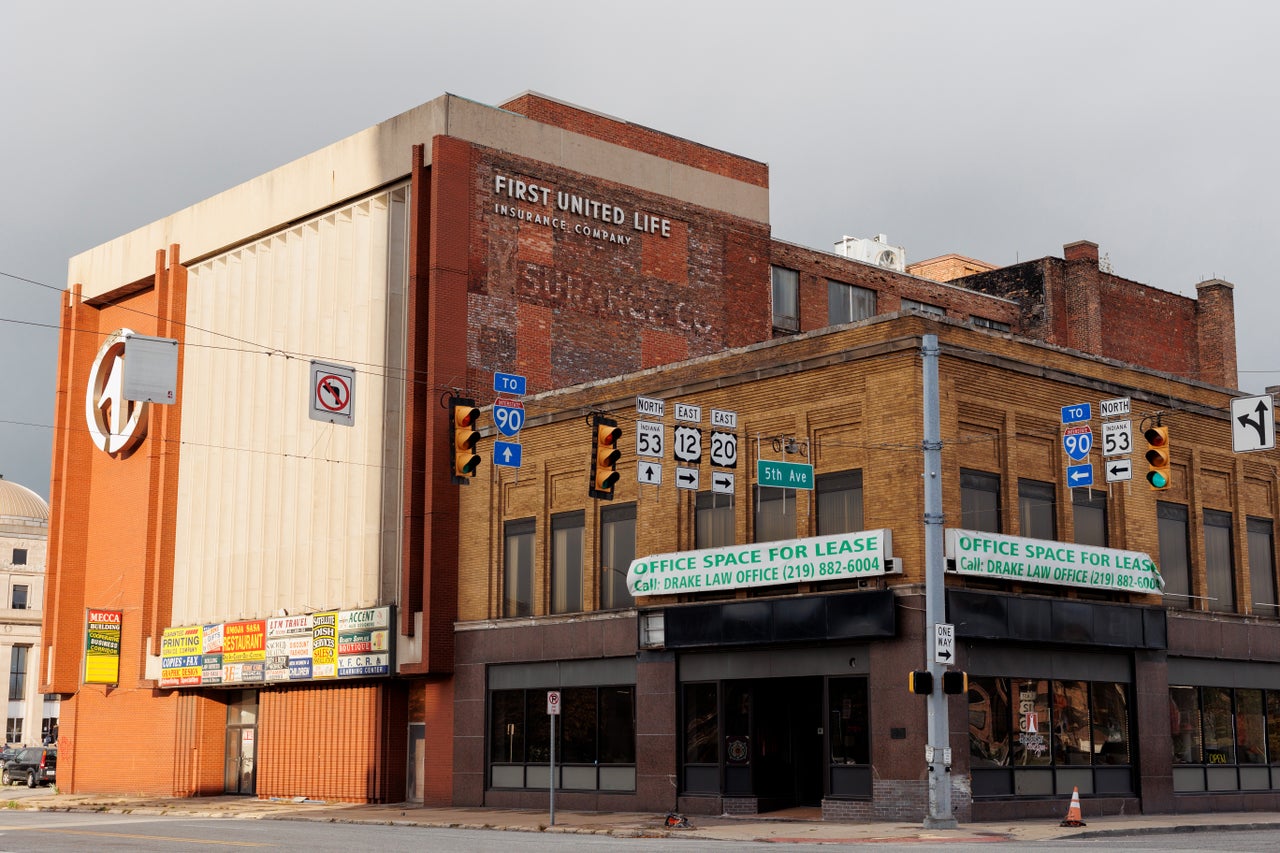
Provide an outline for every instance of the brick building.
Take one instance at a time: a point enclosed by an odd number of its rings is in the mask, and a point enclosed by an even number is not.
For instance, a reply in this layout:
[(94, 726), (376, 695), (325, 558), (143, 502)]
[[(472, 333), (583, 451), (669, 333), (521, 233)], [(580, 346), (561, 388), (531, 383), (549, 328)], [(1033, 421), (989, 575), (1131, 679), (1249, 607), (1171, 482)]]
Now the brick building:
[[(947, 599), (973, 689), (952, 703), (956, 798), (962, 817), (1060, 810), (1061, 791), (1076, 786), (1102, 810), (1274, 807), (1266, 737), (1261, 763), (1226, 753), (1206, 720), (1227, 713), (1269, 732), (1275, 643), (1275, 451), (1234, 458), (1225, 410), (1236, 370), (1231, 285), (1209, 281), (1189, 300), (1100, 271), (1096, 244), (1069, 243), (1063, 255), (940, 282), (772, 239), (764, 164), (528, 93), (494, 109), (448, 95), (72, 259), (61, 343), (43, 691), (62, 694), (62, 785), (69, 789), (535, 806), (545, 799), (546, 691), (564, 691), (559, 801), (572, 808), (744, 811), (820, 803), (828, 816), (920, 816), (924, 706), (901, 687), (923, 655), (920, 340), (941, 341), (945, 505), (955, 566)], [(1061, 460), (1061, 406), (1125, 396), (1136, 418), (1159, 415), (1175, 435), (1173, 488), (1071, 488)], [(448, 396), (493, 403), (496, 372), (527, 376), (518, 468), (496, 467), (493, 412), (483, 415), (479, 476), (454, 484)], [(125, 401), (113, 376), (128, 365), (128, 331), (179, 341), (174, 403)], [(739, 465), (666, 462), (661, 484), (635, 433), (676, 440), (675, 404), (735, 414), (704, 433)], [(1035, 581), (967, 552), (975, 543), (1124, 563), (1104, 580)], [(694, 559), (741, 561), (771, 541), (868, 555), (707, 579), (674, 570)], [(612, 502), (587, 496), (591, 412), (609, 413), (623, 428), (621, 477)], [(119, 615), (118, 679), (85, 679), (85, 610)], [(811, 462), (814, 491), (761, 487), (756, 460)], [(1201, 722), (1194, 748), (1175, 750), (1171, 708)], [(1154, 303), (1184, 334), (1148, 347), (1159, 327), (1142, 309)], [(646, 559), (661, 565), (676, 587), (649, 586)], [(642, 417), (638, 397), (665, 401), (666, 415)], [(132, 745), (142, 738), (173, 746), (140, 757)], [(331, 772), (335, 750), (350, 772)]]

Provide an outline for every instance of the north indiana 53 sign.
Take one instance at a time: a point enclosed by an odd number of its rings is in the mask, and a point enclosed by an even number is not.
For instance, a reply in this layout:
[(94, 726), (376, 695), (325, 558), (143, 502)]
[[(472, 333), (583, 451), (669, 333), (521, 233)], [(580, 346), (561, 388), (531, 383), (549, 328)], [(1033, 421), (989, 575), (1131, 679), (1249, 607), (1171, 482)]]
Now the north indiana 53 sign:
[(633, 561), (628, 569), (627, 582), (632, 595), (674, 594), (694, 591), (723, 590), (793, 583), (872, 577), (886, 574), (888, 561), (892, 555), (891, 531), (885, 529), (648, 556)]
[(1145, 553), (1045, 540), (1020, 538), (1004, 535), (958, 529), (946, 529), (946, 558), (954, 563), (950, 570), (966, 575), (1018, 581), (1027, 581), (1093, 589), (1106, 589), (1160, 595), (1164, 587), (1164, 582), (1154, 562)]

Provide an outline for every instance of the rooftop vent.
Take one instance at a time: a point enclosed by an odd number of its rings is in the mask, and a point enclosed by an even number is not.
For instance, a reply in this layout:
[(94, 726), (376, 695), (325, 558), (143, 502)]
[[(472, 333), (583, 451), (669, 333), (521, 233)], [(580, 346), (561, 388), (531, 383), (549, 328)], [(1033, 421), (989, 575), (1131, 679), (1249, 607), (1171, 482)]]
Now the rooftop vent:
[(862, 262), (872, 264), (901, 272), (906, 271), (905, 247), (889, 245), (887, 235), (878, 234), (871, 238), (857, 238), (844, 235), (841, 240), (835, 243), (835, 253)]

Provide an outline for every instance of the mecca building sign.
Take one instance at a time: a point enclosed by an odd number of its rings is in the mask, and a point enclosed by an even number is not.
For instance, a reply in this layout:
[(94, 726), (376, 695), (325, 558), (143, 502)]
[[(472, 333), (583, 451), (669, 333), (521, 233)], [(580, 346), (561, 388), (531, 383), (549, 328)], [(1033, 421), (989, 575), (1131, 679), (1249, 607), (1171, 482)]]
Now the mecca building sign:
[(170, 688), (291, 682), (391, 675), (394, 664), (390, 640), (391, 608), (344, 610), (192, 626), (166, 628), (161, 639), (161, 688)]
[(880, 529), (860, 532), (656, 555), (635, 559), (628, 568), (627, 583), (632, 595), (660, 595), (712, 590), (727, 590), (795, 583), (858, 579), (889, 574), (892, 570), (891, 530)]
[(1104, 589), (1155, 595), (1163, 594), (1164, 582), (1154, 561), (1145, 553), (957, 529), (947, 529), (946, 534), (946, 556), (949, 570), (965, 575), (1015, 581), (1027, 581), (1088, 589)]

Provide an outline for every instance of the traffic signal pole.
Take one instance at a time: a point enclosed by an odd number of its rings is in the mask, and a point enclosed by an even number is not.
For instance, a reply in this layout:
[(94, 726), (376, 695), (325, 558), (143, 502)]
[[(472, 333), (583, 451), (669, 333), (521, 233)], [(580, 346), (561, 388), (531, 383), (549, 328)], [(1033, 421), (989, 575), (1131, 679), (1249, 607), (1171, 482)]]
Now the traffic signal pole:
[(933, 646), (936, 625), (945, 623), (944, 518), (942, 509), (940, 408), (938, 358), (939, 352), (937, 335), (922, 335), (923, 389), (923, 410), (925, 574), (926, 622), (924, 631), (926, 660), (933, 684), (927, 699), (927, 716), (928, 722), (926, 756), (928, 768), (928, 795), (929, 811), (922, 826), (929, 829), (955, 828), (958, 824), (952, 813), (951, 798), (951, 757), (947, 697), (943, 692), (944, 665), (934, 661)]

